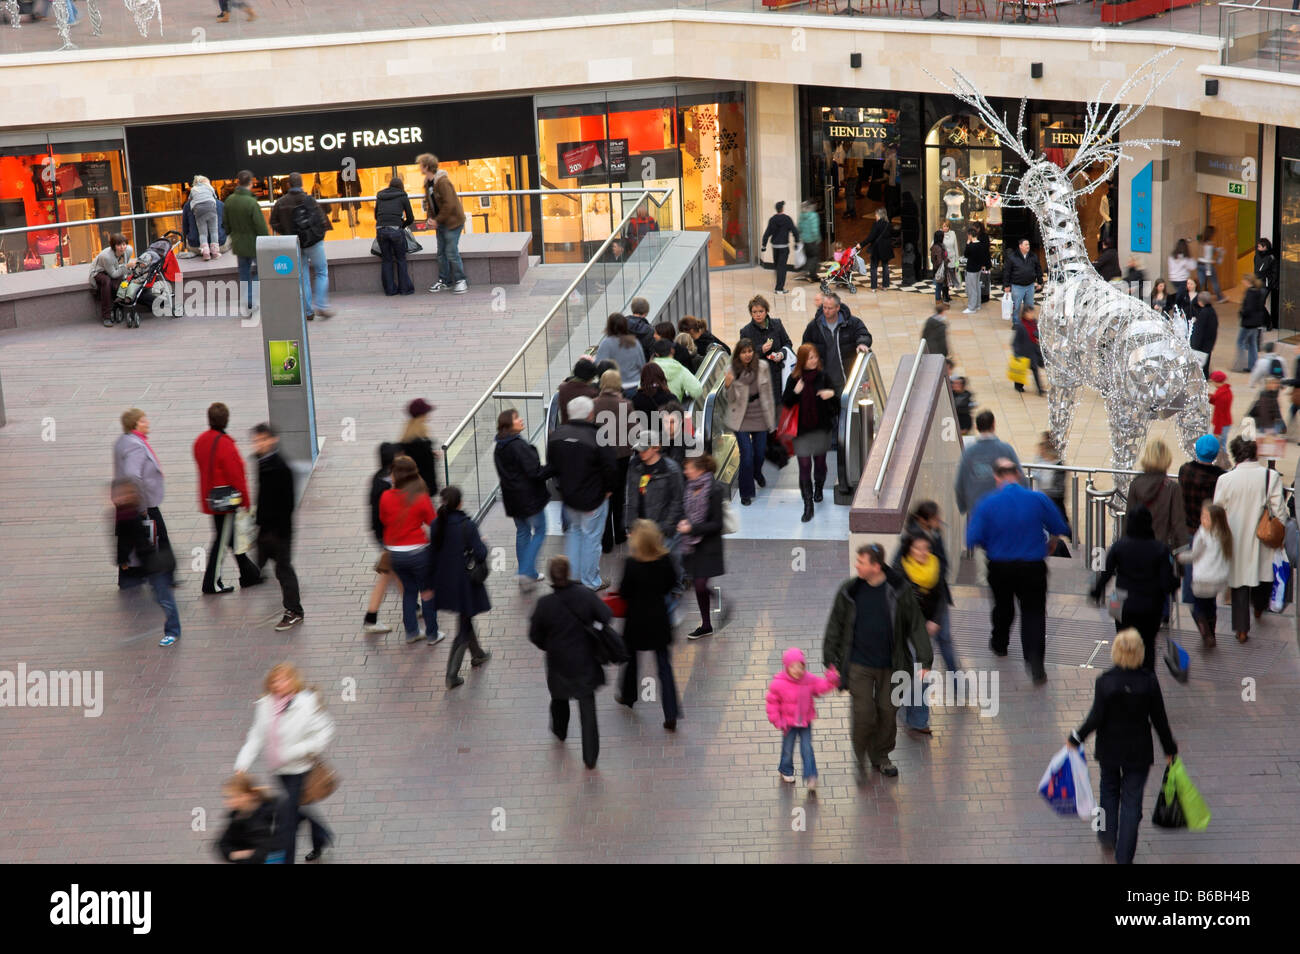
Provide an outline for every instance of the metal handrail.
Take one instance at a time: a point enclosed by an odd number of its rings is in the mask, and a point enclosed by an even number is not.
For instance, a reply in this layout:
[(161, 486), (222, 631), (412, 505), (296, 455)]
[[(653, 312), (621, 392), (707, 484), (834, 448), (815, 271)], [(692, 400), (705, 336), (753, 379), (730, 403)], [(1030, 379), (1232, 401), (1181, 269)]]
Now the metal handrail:
[[(875, 399), (883, 402), (885, 395), (878, 359), (873, 351), (857, 354), (848, 380), (840, 396), (839, 434), (837, 439), (842, 450), (837, 456), (838, 484), (846, 493), (856, 485), (857, 481), (850, 481), (851, 462), (850, 455), (850, 440), (856, 408), (857, 395), (862, 387), (864, 378), (871, 380), (868, 387)], [(862, 479), (860, 471), (856, 479)]]
[[(506, 377), (510, 373), (532, 345), (545, 331), (551, 320), (568, 301), (570, 296), (588, 275), (594, 265), (598, 263), (620, 231), (639, 207), (642, 200), (638, 200), (636, 204), (626, 213), (579, 273), (560, 296), (536, 328), (532, 331), (502, 370), (455, 428), (450, 432), (440, 446), (445, 452), (451, 445), (471, 424), (475, 416), (500, 388)], [(673, 187), (640, 190), (642, 199), (653, 202), (656, 207), (662, 207), (673, 195)], [(495, 497), (490, 493), (476, 519), (480, 518)], [(444, 474), (449, 477), (450, 462), (444, 453)], [(656, 198), (661, 193), (663, 198)]]
[(903, 416), (902, 410), (906, 407), (910, 397), (917, 372), (919, 368), (920, 359), (927, 351), (926, 343), (923, 339), (918, 346), (915, 357), (902, 397), (900, 408), (896, 416), (885, 450), (877, 479), (874, 488), (874, 493), (879, 494), (883, 483), (901, 425)]
[[(73, 228), (117, 222), (154, 219), (182, 215), (183, 209), (169, 211), (123, 215), (93, 219), (63, 221), (39, 225), (9, 228), (0, 230), (0, 235)], [(586, 194), (644, 194), (650, 192), (668, 192), (672, 190), (656, 189), (652, 190), (617, 187), (594, 187), (568, 190), (550, 189), (501, 190), (459, 192), (458, 197), (506, 196), (519, 195), (559, 195), (572, 196)], [(376, 195), (317, 198), (316, 202), (323, 205), (375, 201)], [(272, 208), (275, 201), (259, 200), (257, 205), (264, 209)], [(407, 193), (407, 199), (424, 199), (424, 193)], [(656, 205), (660, 206), (664, 203), (657, 200)]]

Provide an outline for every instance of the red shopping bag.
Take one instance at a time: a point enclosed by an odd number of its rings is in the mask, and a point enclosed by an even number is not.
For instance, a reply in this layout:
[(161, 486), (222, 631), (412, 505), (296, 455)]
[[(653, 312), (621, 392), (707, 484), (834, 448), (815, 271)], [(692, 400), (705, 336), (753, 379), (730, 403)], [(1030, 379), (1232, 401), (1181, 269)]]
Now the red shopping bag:
[(797, 436), (798, 430), (799, 409), (797, 405), (784, 409), (781, 414), (775, 434), (788, 455), (793, 455), (793, 439)]
[(622, 619), (626, 617), (627, 606), (626, 601), (618, 592), (608, 591), (601, 594), (601, 599), (610, 610), (613, 617), (618, 619)]

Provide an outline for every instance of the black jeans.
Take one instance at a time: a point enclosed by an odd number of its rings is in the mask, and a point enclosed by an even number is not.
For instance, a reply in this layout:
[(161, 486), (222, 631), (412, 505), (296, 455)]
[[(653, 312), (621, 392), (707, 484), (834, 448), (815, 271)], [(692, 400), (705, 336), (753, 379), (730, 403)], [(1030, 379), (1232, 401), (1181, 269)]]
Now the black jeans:
[(991, 616), (993, 648), (999, 652), (1004, 652), (1008, 649), (1010, 628), (1015, 616), (1015, 606), (1019, 603), (1022, 653), (1034, 676), (1045, 674), (1045, 612), (1047, 577), (1046, 561), (998, 561), (988, 560), (987, 574), (994, 601)]
[(626, 541), (627, 535), (624, 518), (627, 475), (631, 458), (630, 456), (616, 460), (617, 473), (615, 486), (612, 495), (602, 539), (602, 550), (607, 553), (612, 551), (613, 547)]
[[(665, 721), (676, 721), (679, 713), (679, 704), (675, 682), (672, 670), (669, 649), (667, 647), (655, 651), (660, 684), (659, 690)], [(623, 670), (621, 682), (621, 700), (630, 707), (639, 699), (639, 689), (637, 677), (637, 654), (634, 650)]]
[(774, 247), (773, 248), (774, 263), (776, 274), (776, 278), (775, 291), (784, 291), (789, 255), (789, 247)]
[(300, 805), (302, 790), (307, 773), (294, 775), (282, 774), (277, 776), (286, 794), (285, 804), (281, 807), (280, 820), (284, 826), (282, 837), (282, 847), (285, 852), (285, 864), (295, 864), (296, 837), (298, 827), (304, 819), (310, 822), (313, 850), (321, 850), (333, 841), (333, 834), (324, 825), (314, 811)]
[[(220, 571), (226, 551), (230, 547), (233, 536), (235, 513), (213, 514), (214, 536), (209, 548), (209, 556), (205, 570), (202, 587), (204, 592), (213, 592), (220, 581)], [(261, 575), (257, 565), (245, 554), (235, 554), (235, 558), (240, 571), (240, 585), (247, 585), (261, 579)]]
[(806, 276), (808, 281), (817, 281), (821, 263), (820, 253), (821, 249), (821, 240), (812, 240), (804, 243), (805, 254), (806, 258), (805, 269)]
[[(596, 708), (594, 694), (589, 694), (577, 699), (581, 729), (583, 762), (589, 769), (595, 766), (599, 752), (599, 740)], [(552, 724), (552, 732), (561, 740), (566, 739), (570, 716), (569, 699), (552, 698), (550, 708)]]
[(1115, 849), (1117, 864), (1131, 864), (1135, 854), (1139, 823), (1142, 817), (1142, 804), (1144, 789), (1150, 766), (1123, 766), (1111, 763), (1101, 763), (1100, 806), (1102, 810), (1104, 827), (1099, 834), (1101, 840)]
[(119, 283), (103, 272), (95, 276), (95, 289), (96, 297), (99, 307), (101, 320), (110, 319), (113, 303)]
[(1231, 587), (1231, 615), (1233, 632), (1250, 632), (1252, 610), (1261, 613), (1267, 609), (1271, 593), (1272, 583), (1266, 581), (1253, 586)]
[(391, 227), (378, 228), (376, 235), (381, 252), (381, 281), (384, 292), (387, 296), (414, 294), (414, 287), (407, 267), (405, 234), (404, 230)]
[(302, 616), (305, 614), (301, 605), (298, 579), (291, 563), (291, 534), (280, 535), (265, 529), (260, 529), (257, 541), (257, 564), (259, 571), (270, 561), (274, 561), (276, 565), (276, 578), (281, 587), (283, 605), (286, 611)]
[[(478, 641), (472, 622), (472, 616), (462, 611), (459, 615), (458, 629), (451, 648), (446, 676), (449, 681), (457, 677), (461, 668), (467, 648), (473, 661), (482, 660), (485, 654)], [(436, 622), (430, 629), (436, 633)], [(425, 624), (428, 628), (428, 619)]]
[(1145, 652), (1142, 667), (1150, 671), (1155, 671), (1156, 637), (1163, 620), (1163, 613), (1161, 609), (1145, 612), (1134, 612), (1124, 609), (1120, 620), (1115, 623), (1117, 633), (1125, 629), (1134, 628), (1138, 630), (1144, 644)]
[(873, 251), (871, 255), (870, 271), (871, 287), (874, 291), (877, 287), (877, 268), (880, 268), (882, 277), (881, 282), (881, 287), (885, 288), (889, 288), (889, 269), (891, 259), (881, 258)]

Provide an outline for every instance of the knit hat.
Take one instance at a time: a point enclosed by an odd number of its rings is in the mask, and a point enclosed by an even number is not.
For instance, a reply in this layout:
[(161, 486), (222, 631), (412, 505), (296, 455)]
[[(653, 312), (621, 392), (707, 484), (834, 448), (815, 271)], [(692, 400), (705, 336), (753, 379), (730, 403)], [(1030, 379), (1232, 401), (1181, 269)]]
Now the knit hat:
[(1207, 434), (1197, 439), (1194, 445), (1194, 449), (1197, 460), (1203, 463), (1212, 463), (1218, 456), (1220, 449), (1220, 442), (1213, 435)]
[(417, 398), (410, 402), (407, 409), (409, 416), (413, 418), (422, 417), (434, 410), (434, 406), (430, 404), (422, 398)]
[(792, 665), (799, 663), (805, 663), (805, 655), (803, 651), (796, 647), (792, 647), (784, 651), (782, 658), (782, 663), (783, 669), (787, 669)]
[(1210, 374), (1210, 380), (1216, 383), (1222, 383), (1226, 381), (1227, 377), (1226, 373), (1220, 370), (1216, 370)]

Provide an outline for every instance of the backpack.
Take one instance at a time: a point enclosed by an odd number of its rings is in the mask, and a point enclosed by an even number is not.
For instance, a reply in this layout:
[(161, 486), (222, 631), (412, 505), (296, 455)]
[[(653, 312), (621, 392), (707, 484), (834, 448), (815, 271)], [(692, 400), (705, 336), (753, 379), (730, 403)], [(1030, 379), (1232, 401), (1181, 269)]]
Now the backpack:
[(304, 201), (293, 208), (291, 215), (291, 222), (293, 230), (303, 248), (312, 246), (324, 239), (325, 230), (316, 213), (315, 205)]

